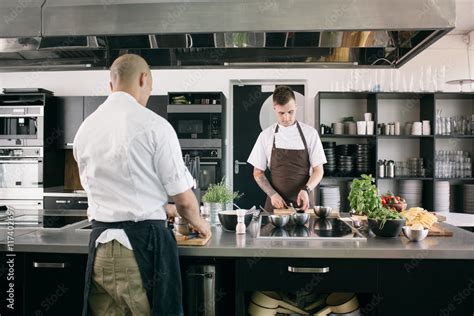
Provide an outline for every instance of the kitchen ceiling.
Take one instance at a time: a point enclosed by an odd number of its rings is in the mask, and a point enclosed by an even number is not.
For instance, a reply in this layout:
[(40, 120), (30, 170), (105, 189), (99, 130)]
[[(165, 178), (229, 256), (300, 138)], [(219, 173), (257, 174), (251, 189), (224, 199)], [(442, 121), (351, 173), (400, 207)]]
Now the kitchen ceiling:
[(0, 10), (7, 13), (0, 23), (0, 71), (64, 69), (106, 69), (116, 57), (124, 53), (137, 53), (144, 57), (153, 68), (192, 68), (313, 67), (399, 67), (454, 28), (455, 14), (455, 0), (318, 0), (240, 0), (236, 1), (214, 0), (176, 1), (150, 0), (116, 0), (112, 1), (96, 0), (31, 0), (19, 9), (17, 0), (2, 0)]

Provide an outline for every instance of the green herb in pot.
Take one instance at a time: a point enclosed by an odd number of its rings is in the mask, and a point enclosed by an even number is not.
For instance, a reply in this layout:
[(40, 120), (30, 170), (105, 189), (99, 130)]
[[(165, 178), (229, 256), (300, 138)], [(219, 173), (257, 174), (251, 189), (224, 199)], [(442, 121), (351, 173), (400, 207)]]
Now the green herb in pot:
[(381, 208), (381, 200), (378, 194), (377, 188), (374, 183), (375, 181), (371, 175), (367, 175), (363, 174), (360, 179), (355, 179), (352, 181), (351, 188), (348, 199), (349, 200), (351, 209), (353, 209), (360, 215), (368, 215), (371, 211), (377, 210)]

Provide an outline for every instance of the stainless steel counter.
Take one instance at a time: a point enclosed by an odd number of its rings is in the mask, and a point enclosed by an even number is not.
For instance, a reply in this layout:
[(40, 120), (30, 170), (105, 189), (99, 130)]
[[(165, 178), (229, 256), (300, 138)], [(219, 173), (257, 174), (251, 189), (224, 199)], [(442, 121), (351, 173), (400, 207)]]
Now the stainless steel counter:
[[(405, 237), (393, 238), (370, 238), (366, 241), (285, 240), (266, 240), (254, 238), (258, 227), (257, 222), (252, 222), (245, 235), (236, 235), (235, 233), (222, 231), (219, 227), (212, 228), (213, 236), (207, 245), (202, 247), (179, 247), (180, 255), (185, 256), (214, 257), (251, 257), (256, 259), (265, 257), (320, 258), (358, 258), (381, 259), (465, 259), (474, 260), (474, 234), (447, 224), (442, 225), (454, 232), (454, 237), (429, 237), (419, 243), (409, 242)], [(87, 220), (59, 229), (38, 229), (34, 231), (24, 231), (19, 234), (15, 233), (14, 251), (21, 252), (79, 253), (87, 253), (87, 248), (90, 230), (81, 230), (80, 227), (87, 225)], [(1, 251), (6, 250), (6, 229), (1, 229), (0, 246)]]

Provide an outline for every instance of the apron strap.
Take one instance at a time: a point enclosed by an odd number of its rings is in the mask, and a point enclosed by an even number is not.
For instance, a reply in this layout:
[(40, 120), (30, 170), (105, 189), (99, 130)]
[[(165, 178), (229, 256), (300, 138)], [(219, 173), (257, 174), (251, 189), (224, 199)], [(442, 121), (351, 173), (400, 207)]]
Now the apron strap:
[(276, 148), (275, 141), (276, 135), (274, 134), (278, 133), (279, 129), (279, 126), (277, 122), (273, 137), (273, 146), (272, 146), (274, 150)]
[(298, 121), (296, 121), (297, 127), (302, 140), (304, 145), (305, 150), (308, 151), (308, 148), (307, 143), (301, 128)]

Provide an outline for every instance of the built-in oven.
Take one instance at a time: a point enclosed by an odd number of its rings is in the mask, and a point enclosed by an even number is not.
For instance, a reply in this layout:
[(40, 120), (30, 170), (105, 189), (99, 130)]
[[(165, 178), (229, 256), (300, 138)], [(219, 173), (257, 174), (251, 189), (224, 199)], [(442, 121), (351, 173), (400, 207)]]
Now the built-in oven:
[(183, 147), (182, 150), (183, 156), (187, 154), (191, 157), (199, 157), (199, 177), (198, 181), (200, 189), (203, 191), (207, 190), (210, 184), (214, 184), (221, 181), (222, 175), (222, 150), (220, 147), (206, 148), (189, 148)]
[(0, 146), (43, 146), (44, 111), (44, 106), (20, 105), (16, 105), (14, 106), (0, 106)]
[(42, 199), (43, 191), (43, 147), (2, 147), (0, 150), (0, 199), (14, 200), (19, 199)]
[(222, 105), (169, 105), (167, 109), (168, 120), (176, 131), (179, 139), (205, 139), (222, 140)]

